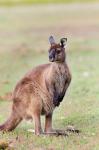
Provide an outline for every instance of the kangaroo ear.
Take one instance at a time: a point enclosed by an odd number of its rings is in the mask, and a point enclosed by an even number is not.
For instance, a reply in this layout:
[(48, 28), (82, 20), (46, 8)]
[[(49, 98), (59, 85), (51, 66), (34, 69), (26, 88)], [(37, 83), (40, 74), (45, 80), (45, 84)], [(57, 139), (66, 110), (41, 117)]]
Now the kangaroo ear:
[(62, 38), (60, 41), (61, 46), (64, 47), (66, 45), (67, 39), (68, 38)]
[(51, 45), (56, 43), (55, 42), (55, 41), (52, 35), (51, 37), (50, 35), (49, 40), (49, 41)]

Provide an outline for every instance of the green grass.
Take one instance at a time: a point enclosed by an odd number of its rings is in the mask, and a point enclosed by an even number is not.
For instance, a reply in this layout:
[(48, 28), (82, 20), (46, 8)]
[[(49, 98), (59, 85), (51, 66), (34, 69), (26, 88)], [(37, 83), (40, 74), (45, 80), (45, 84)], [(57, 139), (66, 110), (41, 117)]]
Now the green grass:
[(81, 3), (88, 2), (98, 2), (98, 0), (0, 0), (0, 5), (10, 6), (14, 5), (18, 5), (22, 4), (20, 5), (25, 4), (42, 4), (55, 3), (55, 4), (60, 3), (73, 3), (77, 2)]

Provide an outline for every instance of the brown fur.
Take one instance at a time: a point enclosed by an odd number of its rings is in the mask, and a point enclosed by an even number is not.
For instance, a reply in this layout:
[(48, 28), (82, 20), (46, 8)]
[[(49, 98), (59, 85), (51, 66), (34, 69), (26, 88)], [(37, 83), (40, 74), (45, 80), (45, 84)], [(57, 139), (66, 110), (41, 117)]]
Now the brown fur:
[[(70, 83), (71, 79), (71, 77), (68, 66), (67, 66), (65, 58), (65, 50), (59, 44), (53, 43), (52, 43), (49, 51), (51, 51), (53, 48), (57, 50), (58, 47), (58, 51), (60, 47), (61, 52), (60, 56), (57, 56), (57, 60), (56, 61), (54, 57), (54, 62), (52, 62), (48, 64), (41, 65), (35, 68), (28, 73), (20, 80), (16, 86), (12, 96), (13, 102), (12, 112), (10, 117), (4, 124), (0, 126), (0, 130), (6, 131), (10, 131), (14, 129), (24, 118), (33, 118), (35, 123), (35, 134), (39, 134), (42, 132), (41, 125), (40, 116), (41, 114), (45, 115), (46, 119), (45, 124), (45, 132), (51, 132), (52, 128), (52, 115), (54, 110), (56, 106), (59, 106), (60, 102), (61, 102)], [(56, 58), (56, 53), (55, 56)]]

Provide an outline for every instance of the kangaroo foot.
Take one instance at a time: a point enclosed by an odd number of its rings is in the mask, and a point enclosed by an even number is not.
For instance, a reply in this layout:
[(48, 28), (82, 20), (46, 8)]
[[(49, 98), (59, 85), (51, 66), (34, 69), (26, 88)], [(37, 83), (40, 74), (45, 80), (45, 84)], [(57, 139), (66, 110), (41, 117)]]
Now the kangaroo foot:
[(44, 132), (45, 135), (58, 136), (68, 136), (68, 134), (66, 130), (60, 130), (56, 129), (58, 130), (47, 131), (49, 132)]

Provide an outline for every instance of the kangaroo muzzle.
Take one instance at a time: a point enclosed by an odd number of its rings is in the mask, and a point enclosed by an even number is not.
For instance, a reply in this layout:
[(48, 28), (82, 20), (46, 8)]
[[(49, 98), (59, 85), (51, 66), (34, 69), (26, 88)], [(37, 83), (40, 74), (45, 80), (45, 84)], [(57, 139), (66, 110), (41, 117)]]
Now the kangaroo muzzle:
[(49, 54), (49, 60), (50, 62), (54, 62), (55, 60), (55, 50), (51, 50)]

